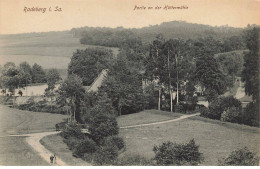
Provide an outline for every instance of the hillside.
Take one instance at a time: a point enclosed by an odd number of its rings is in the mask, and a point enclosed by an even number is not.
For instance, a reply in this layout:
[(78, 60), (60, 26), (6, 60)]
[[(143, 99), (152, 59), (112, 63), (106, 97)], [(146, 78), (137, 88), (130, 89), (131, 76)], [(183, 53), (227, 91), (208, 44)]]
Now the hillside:
[(151, 25), (146, 27), (135, 29), (137, 28), (128, 29), (121, 27), (114, 28), (100, 27), (87, 27), (75, 28), (71, 29), (72, 34), (76, 37), (82, 37), (82, 33), (83, 34), (87, 32), (98, 31), (104, 31), (111, 32), (122, 31), (124, 30), (133, 32), (136, 36), (141, 38), (144, 43), (149, 43), (160, 33), (164, 35), (167, 39), (174, 38), (193, 39), (198, 38), (202, 36), (209, 35), (214, 36), (220, 38), (225, 38), (233, 36), (237, 36), (241, 35), (243, 29), (241, 28), (237, 28), (226, 26), (215, 27), (207, 25), (197, 24), (193, 23), (189, 23), (182, 21), (173, 21), (169, 22), (164, 22), (158, 25)]
[[(145, 45), (151, 43), (159, 33), (163, 34), (166, 39), (173, 38), (195, 39), (200, 37), (204, 37), (208, 35), (216, 37), (216, 39), (221, 38), (227, 38), (233, 36), (240, 36), (243, 30), (244, 29), (225, 26), (219, 27), (214, 27), (207, 25), (196, 24), (179, 21), (174, 21), (170, 22), (165, 22), (159, 25), (154, 25), (137, 29), (134, 28), (130, 29), (126, 29), (122, 27), (114, 28), (88, 27), (74, 28), (69, 31), (51, 32), (30, 33), (9, 35), (0, 35), (0, 64), (2, 65), (8, 62), (13, 62), (16, 64), (26, 61), (30, 64), (38, 63), (46, 69), (55, 68), (62, 70), (66, 70), (69, 62), (70, 62), (70, 58), (77, 49), (85, 49), (91, 47), (95, 47), (95, 45), (108, 46), (115, 46), (113, 47), (108, 47), (117, 55), (119, 51), (117, 45), (113, 45), (112, 42), (120, 45), (122, 41), (125, 41), (125, 38), (130, 38), (128, 43), (135, 44), (138, 36)], [(86, 33), (94, 37), (97, 43), (89, 43), (81, 44), (80, 40), (85, 33)], [(90, 37), (85, 39), (91, 39)]]
[[(70, 61), (70, 58), (77, 49), (84, 49), (95, 46), (83, 45), (79, 43), (79, 38), (75, 37), (68, 31), (64, 31), (60, 32), (55, 32), (33, 33), (24, 34), (6, 35), (0, 35), (0, 64), (2, 65), (8, 62), (13, 62), (17, 65), (22, 62), (27, 61), (31, 66), (35, 63), (40, 64), (44, 69), (55, 68), (60, 69), (61, 72), (64, 72), (64, 69), (66, 69)], [(108, 48), (113, 51), (116, 56), (118, 52), (118, 48)]]

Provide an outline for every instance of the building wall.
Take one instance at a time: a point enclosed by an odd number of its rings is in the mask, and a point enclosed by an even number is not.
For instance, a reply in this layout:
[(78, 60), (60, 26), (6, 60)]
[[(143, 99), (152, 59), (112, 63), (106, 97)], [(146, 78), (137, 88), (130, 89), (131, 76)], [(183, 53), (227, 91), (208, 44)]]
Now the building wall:
[[(19, 90), (21, 90), (23, 94), (23, 96), (43, 96), (45, 91), (45, 89), (49, 86), (46, 84), (41, 84), (43, 85), (29, 86), (22, 88), (15, 89), (15, 96), (21, 96), (18, 94)], [(55, 88), (56, 89), (60, 86), (58, 85), (56, 85)], [(10, 94), (8, 91), (7, 94)], [(2, 92), (1, 95), (3, 95)]]

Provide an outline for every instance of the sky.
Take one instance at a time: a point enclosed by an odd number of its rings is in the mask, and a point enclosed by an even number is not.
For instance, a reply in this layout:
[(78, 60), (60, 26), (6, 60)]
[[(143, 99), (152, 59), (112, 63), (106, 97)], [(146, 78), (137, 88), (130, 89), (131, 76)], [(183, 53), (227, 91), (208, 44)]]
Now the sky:
[[(159, 24), (165, 22), (176, 20), (180, 20), (193, 23), (205, 24), (215, 26), (228, 25), (234, 27), (245, 27), (249, 24), (256, 24), (260, 25), (260, 0), (0, 0), (0, 34), (12, 34), (32, 32), (37, 32), (58, 31), (85, 26), (100, 27), (115, 27), (122, 26), (126, 28), (138, 28), (146, 26)], [(167, 9), (169, 10), (162, 9), (167, 5), (177, 7), (188, 7), (188, 9)], [(38, 11), (24, 11), (25, 8), (29, 9), (34, 8), (46, 8), (46, 12)], [(134, 10), (135, 6), (147, 8), (143, 10)], [(54, 11), (57, 5), (63, 11)], [(163, 8), (160, 9), (155, 9), (156, 6)], [(148, 11), (147, 7), (154, 7)]]

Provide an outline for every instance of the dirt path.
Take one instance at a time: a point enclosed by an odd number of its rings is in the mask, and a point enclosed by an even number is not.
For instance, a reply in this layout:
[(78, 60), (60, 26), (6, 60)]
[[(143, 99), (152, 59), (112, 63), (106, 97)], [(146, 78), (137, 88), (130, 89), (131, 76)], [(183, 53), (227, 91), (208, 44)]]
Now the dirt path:
[[(40, 142), (41, 139), (46, 136), (56, 134), (59, 132), (44, 132), (42, 133), (26, 134), (30, 136), (26, 138), (27, 143), (37, 152), (45, 161), (50, 162), (50, 156), (54, 154), (52, 153), (43, 146)], [(56, 155), (56, 164), (53, 165), (64, 166), (68, 166), (67, 164), (58, 157)]]
[(196, 116), (201, 114), (199, 113), (195, 113), (197, 114), (185, 115), (184, 115), (176, 119), (168, 120), (159, 122), (149, 123), (145, 124), (135, 125), (120, 127), (120, 129), (125, 129), (130, 128), (141, 127), (155, 125), (163, 124), (177, 121), (185, 119), (191, 117)]
[[(9, 135), (4, 137), (25, 137), (26, 135), (26, 142), (42, 157), (46, 162), (50, 163), (50, 156), (54, 154), (52, 153), (43, 146), (40, 142), (41, 139), (46, 136), (51, 135), (59, 133), (55, 131), (51, 132), (47, 132), (37, 133), (29, 134), (13, 135)], [(58, 157), (56, 155), (56, 163), (52, 165), (64, 166), (68, 166), (67, 164)]]

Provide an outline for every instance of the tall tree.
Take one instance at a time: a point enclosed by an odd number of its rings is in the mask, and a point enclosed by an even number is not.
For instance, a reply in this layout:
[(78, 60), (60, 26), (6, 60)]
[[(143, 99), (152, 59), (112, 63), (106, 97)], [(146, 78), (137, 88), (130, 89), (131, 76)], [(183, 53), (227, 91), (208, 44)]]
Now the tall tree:
[(245, 91), (247, 95), (252, 95), (254, 101), (259, 101), (259, 34), (260, 28), (258, 27), (252, 26), (248, 26), (247, 30), (245, 32), (245, 36), (247, 48), (249, 49), (249, 51), (244, 57), (244, 68), (242, 72), (242, 79), (245, 83)]
[(205, 88), (205, 93), (207, 96), (208, 101), (212, 101), (217, 95), (223, 94), (226, 89), (225, 80), (223, 73), (220, 71), (217, 63), (215, 58), (212, 56), (202, 56), (197, 59), (196, 64), (195, 77), (197, 81), (201, 86)]
[(59, 73), (57, 69), (51, 69), (47, 71), (46, 78), (48, 86), (48, 90), (52, 90), (53, 91), (55, 87), (55, 84), (60, 80), (61, 80), (60, 74)]
[(108, 69), (110, 64), (111, 60), (113, 57), (112, 51), (102, 48), (97, 48), (91, 49), (93, 48), (88, 48), (85, 50), (77, 50), (73, 55), (71, 59), (71, 61), (68, 68), (68, 74), (75, 74), (82, 78), (83, 82), (83, 85), (91, 85), (94, 80), (103, 69)]
[(42, 67), (39, 65), (35, 63), (32, 67), (32, 82), (35, 83), (45, 83), (46, 81), (46, 75)]
[(23, 62), (19, 65), (19, 69), (18, 67), (19, 71), (20, 79), (20, 85), (23, 86), (28, 86), (26, 85), (32, 82), (32, 72), (31, 67), (27, 62)]
[(48, 69), (46, 76), (48, 88), (45, 89), (45, 95), (51, 98), (51, 112), (52, 110), (52, 104), (53, 98), (55, 95), (54, 91), (55, 87), (55, 84), (60, 80), (61, 80), (60, 74), (59, 73), (57, 69), (50, 69), (49, 71)]
[(108, 97), (112, 100), (113, 104), (113, 105), (118, 112), (119, 117), (123, 113), (121, 112), (127, 113), (131, 113), (136, 112), (142, 109), (144, 104), (143, 101), (144, 101), (142, 89), (142, 84), (140, 72), (137, 71), (130, 68), (126, 61), (124, 57), (118, 57), (113, 66), (110, 70), (107, 77), (98, 91), (101, 92), (107, 93)]
[(1, 82), (3, 87), (7, 89), (12, 93), (14, 93), (15, 89), (18, 88), (19, 84), (20, 77), (19, 76), (19, 72), (17, 68), (13, 62), (7, 62), (4, 66), (2, 70)]
[(71, 108), (73, 119), (79, 122), (81, 121), (80, 114), (80, 108), (81, 102), (84, 98), (84, 93), (85, 91), (83, 87), (82, 79), (76, 75), (74, 74), (70, 74), (67, 79), (66, 78), (60, 86), (58, 91), (59, 95), (59, 96), (58, 100), (62, 100), (66, 102), (65, 104), (69, 105)]

